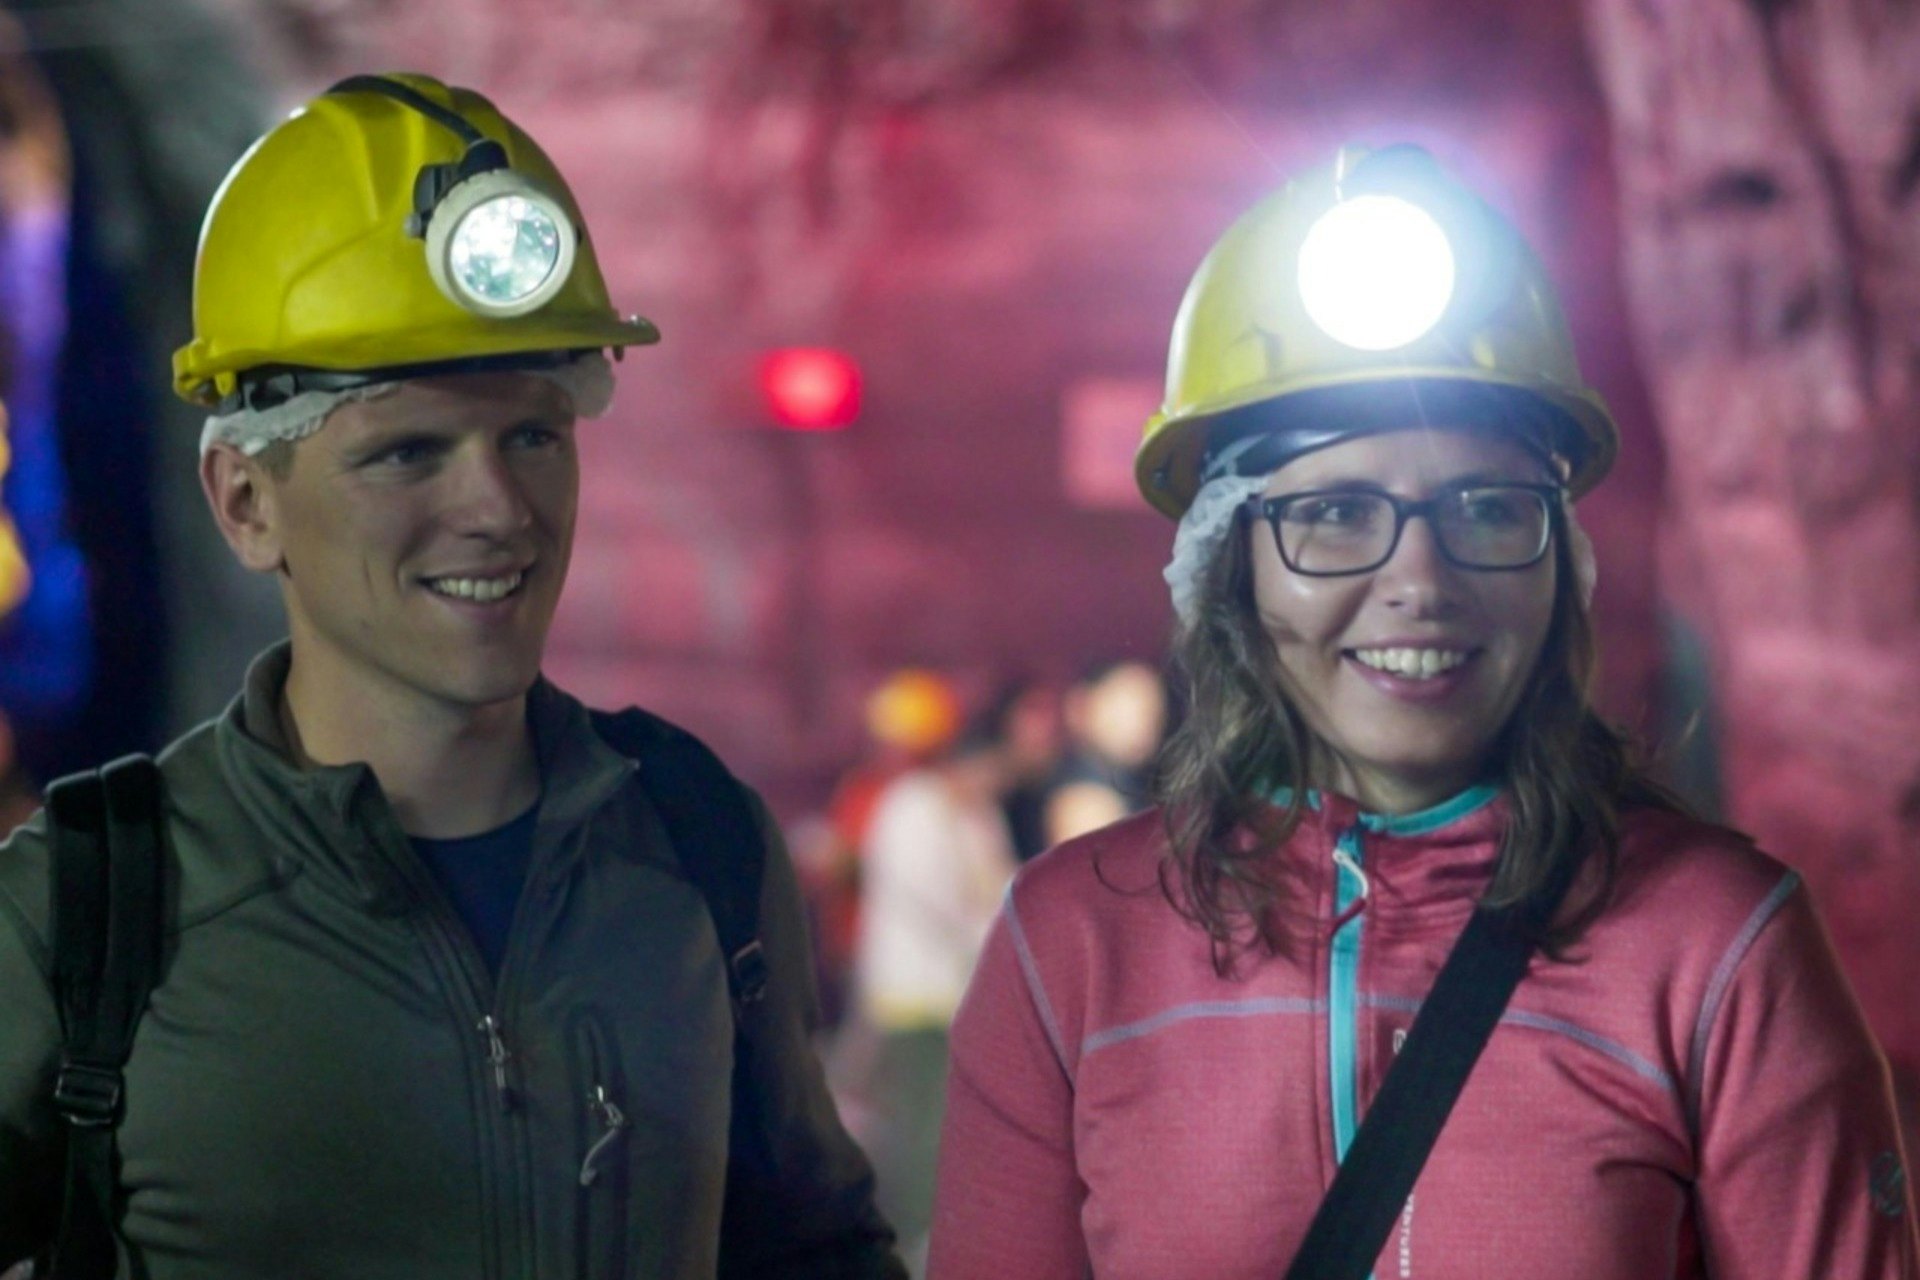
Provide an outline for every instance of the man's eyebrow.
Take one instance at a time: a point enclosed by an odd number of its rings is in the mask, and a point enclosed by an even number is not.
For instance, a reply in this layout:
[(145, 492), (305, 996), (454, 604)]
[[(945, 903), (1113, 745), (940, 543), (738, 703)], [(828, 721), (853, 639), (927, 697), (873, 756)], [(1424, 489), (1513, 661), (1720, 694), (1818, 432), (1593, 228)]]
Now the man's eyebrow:
[(551, 409), (534, 409), (518, 415), (508, 420), (500, 430), (516, 430), (531, 426), (538, 426), (552, 428), (570, 423), (574, 420), (573, 415), (563, 409), (556, 407)]
[(448, 438), (448, 432), (424, 427), (417, 424), (395, 424), (387, 426), (367, 428), (360, 435), (340, 441), (339, 453), (343, 458), (355, 461), (364, 460), (402, 444), (427, 445), (439, 443)]

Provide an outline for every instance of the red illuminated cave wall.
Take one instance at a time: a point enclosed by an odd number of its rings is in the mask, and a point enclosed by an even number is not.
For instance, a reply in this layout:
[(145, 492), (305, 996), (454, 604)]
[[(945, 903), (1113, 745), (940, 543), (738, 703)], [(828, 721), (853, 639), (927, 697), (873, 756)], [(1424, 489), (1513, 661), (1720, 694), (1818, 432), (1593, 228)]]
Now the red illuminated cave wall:
[(1593, 41), (1613, 112), (1634, 320), (1669, 459), (1673, 506), (1665, 551), (1675, 598), (1709, 638), (1731, 818), (1802, 868), (1828, 918), (1871, 1019), (1887, 1045), (1909, 1107), (1920, 1092), (1920, 1006), (1911, 989), (1920, 959), (1920, 677), (1920, 9), (1894, 0), (1657, 4), (1588, 0)]

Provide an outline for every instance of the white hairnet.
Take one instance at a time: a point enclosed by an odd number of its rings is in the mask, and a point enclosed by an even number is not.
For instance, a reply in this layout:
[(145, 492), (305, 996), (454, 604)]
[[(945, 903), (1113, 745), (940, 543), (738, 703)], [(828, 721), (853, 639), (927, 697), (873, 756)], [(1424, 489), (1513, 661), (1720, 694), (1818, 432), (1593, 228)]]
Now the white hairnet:
[[(302, 392), (273, 407), (262, 409), (243, 408), (232, 413), (211, 415), (206, 419), (199, 447), (203, 456), (216, 443), (228, 444), (253, 457), (278, 441), (294, 441), (315, 433), (334, 410), (348, 403), (378, 398), (397, 390), (399, 382), (383, 382), (337, 391)], [(607, 411), (615, 387), (610, 363), (605, 355), (595, 351), (563, 365), (524, 370), (552, 381), (568, 394), (577, 418), (595, 418)]]

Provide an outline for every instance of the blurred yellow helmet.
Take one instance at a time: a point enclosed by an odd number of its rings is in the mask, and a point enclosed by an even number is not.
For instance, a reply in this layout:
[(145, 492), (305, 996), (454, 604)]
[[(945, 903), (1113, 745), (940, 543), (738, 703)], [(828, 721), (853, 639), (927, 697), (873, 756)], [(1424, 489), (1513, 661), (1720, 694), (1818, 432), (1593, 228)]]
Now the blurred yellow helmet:
[(1538, 259), (1507, 221), (1447, 174), (1421, 148), (1398, 146), (1372, 152), (1344, 148), (1333, 165), (1303, 175), (1241, 217), (1207, 254), (1186, 291), (1173, 328), (1164, 403), (1148, 423), (1136, 460), (1136, 481), (1150, 505), (1177, 520), (1235, 441), (1249, 441), (1241, 470), (1272, 469), (1294, 456), (1359, 434), (1416, 424), (1507, 427), (1552, 458), (1575, 497), (1589, 490), (1609, 470), (1618, 447), (1617, 429), (1602, 399), (1583, 381), (1560, 305)]
[(578, 352), (652, 343), (660, 336), (650, 321), (615, 313), (579, 209), (562, 176), (534, 141), (478, 94), (417, 75), (353, 76), (307, 104), (253, 145), (230, 171), (208, 210), (194, 267), (194, 338), (174, 354), (175, 390), (190, 402), (236, 408), (265, 386), (270, 399), (364, 381), (459, 369), (552, 363)]
[(916, 756), (930, 755), (945, 748), (957, 737), (962, 724), (962, 704), (952, 685), (938, 674), (921, 669), (909, 668), (892, 673), (867, 699), (865, 713), (869, 734), (878, 742)]

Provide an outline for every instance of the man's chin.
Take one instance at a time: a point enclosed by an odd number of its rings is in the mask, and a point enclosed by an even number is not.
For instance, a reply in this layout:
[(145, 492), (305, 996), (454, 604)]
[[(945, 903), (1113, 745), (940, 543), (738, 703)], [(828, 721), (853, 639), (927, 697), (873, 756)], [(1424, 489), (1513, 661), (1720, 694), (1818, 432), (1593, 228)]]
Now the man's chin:
[(487, 669), (464, 671), (451, 670), (438, 673), (433, 690), (442, 701), (477, 712), (517, 703), (524, 698), (538, 679), (540, 667), (537, 661)]

